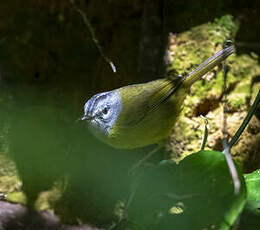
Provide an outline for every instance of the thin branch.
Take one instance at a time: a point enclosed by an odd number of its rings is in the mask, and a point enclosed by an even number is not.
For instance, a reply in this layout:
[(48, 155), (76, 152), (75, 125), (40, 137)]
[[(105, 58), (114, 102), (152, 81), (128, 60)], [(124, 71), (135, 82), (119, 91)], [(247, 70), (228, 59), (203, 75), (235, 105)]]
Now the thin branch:
[(70, 0), (70, 2), (75, 10), (79, 13), (82, 18), (84, 23), (88, 29), (91, 35), (93, 41), (100, 54), (103, 58), (110, 66), (113, 72), (115, 73), (117, 72), (116, 67), (112, 61), (105, 55), (99, 42), (97, 38), (94, 30), (90, 22), (87, 17), (85, 12), (84, 12), (76, 6), (74, 0)]
[(228, 139), (227, 124), (227, 77), (228, 71), (229, 71), (227, 66), (225, 62), (225, 61), (222, 62), (223, 70), (223, 90), (222, 88), (223, 94), (223, 101), (222, 99), (223, 105), (223, 125), (222, 129), (223, 139)]
[(244, 130), (249, 122), (251, 118), (255, 112), (260, 101), (260, 90), (259, 90), (257, 95), (252, 106), (251, 107), (246, 117), (240, 127), (235, 134), (229, 143), (228, 142), (229, 148), (233, 148), (232, 147), (237, 141)]
[(201, 115), (200, 116), (204, 121), (205, 124), (204, 135), (201, 147), (201, 150), (204, 150), (205, 147), (207, 142), (208, 134), (209, 127), (207, 118)]

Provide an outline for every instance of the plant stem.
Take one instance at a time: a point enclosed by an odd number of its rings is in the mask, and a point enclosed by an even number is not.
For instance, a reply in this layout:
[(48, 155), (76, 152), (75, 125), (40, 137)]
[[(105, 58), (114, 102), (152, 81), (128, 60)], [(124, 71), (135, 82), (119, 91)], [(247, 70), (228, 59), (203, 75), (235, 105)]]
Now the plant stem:
[(100, 54), (103, 58), (110, 66), (113, 72), (115, 73), (117, 72), (116, 67), (114, 64), (104, 53), (98, 39), (97, 38), (94, 30), (90, 22), (87, 17), (86, 13), (84, 12), (76, 6), (74, 0), (70, 0), (70, 2), (74, 8), (80, 15), (82, 18), (85, 25), (88, 29), (91, 35), (93, 41), (96, 47)]
[(224, 148), (223, 153), (225, 156), (228, 167), (233, 181), (234, 187), (234, 193), (235, 195), (239, 194), (241, 186), (241, 182), (240, 182), (236, 168), (234, 162), (230, 153), (230, 146), (228, 145), (228, 141), (227, 122), (227, 90), (226, 92), (227, 84), (227, 75), (229, 71), (229, 69), (224, 60), (223, 65), (223, 98), (224, 96), (223, 103), (223, 130), (222, 128), (223, 138), (222, 142), (223, 148)]
[(232, 147), (237, 141), (244, 130), (249, 122), (251, 118), (255, 112), (260, 101), (260, 90), (259, 90), (257, 95), (252, 106), (251, 107), (246, 117), (240, 127), (235, 134), (231, 140), (228, 144), (229, 148), (233, 148)]
[(246, 117), (240, 127), (235, 134), (230, 142), (228, 144), (226, 138), (223, 139), (223, 144), (224, 148), (223, 152), (226, 158), (227, 163), (229, 167), (230, 173), (232, 177), (234, 184), (234, 193), (237, 194), (239, 193), (241, 185), (237, 172), (235, 165), (230, 154), (230, 150), (231, 148), (236, 142), (239, 138), (242, 133), (249, 122), (251, 118), (255, 112), (260, 101), (260, 90), (259, 90), (257, 95), (252, 106), (251, 107)]
[(209, 127), (207, 118), (201, 115), (200, 116), (204, 121), (205, 124), (204, 135), (201, 147), (201, 150), (204, 150), (205, 147), (207, 142), (208, 134)]
[(227, 139), (224, 138), (222, 142), (224, 147), (223, 153), (225, 156), (227, 164), (229, 168), (230, 173), (234, 184), (234, 193), (235, 195), (239, 194), (241, 186), (241, 183), (239, 178), (238, 175), (234, 162), (230, 153), (230, 148), (228, 144), (227, 143)]

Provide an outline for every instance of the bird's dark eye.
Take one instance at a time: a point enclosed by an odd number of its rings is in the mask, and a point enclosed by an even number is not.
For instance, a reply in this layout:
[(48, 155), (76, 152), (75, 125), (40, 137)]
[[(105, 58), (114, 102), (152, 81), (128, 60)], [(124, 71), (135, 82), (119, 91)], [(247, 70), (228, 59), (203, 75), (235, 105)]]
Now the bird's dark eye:
[(108, 108), (106, 106), (102, 111), (102, 112), (105, 116), (108, 112)]

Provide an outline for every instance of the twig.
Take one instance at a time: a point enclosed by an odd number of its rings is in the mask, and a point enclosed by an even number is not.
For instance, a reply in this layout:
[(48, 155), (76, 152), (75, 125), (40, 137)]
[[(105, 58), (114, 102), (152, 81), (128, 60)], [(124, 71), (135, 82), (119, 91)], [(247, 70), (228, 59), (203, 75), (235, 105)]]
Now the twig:
[(255, 112), (260, 101), (260, 90), (259, 90), (257, 95), (252, 106), (251, 107), (246, 117), (240, 127), (235, 134), (229, 143), (228, 144), (230, 149), (235, 143), (236, 143), (242, 133), (249, 122), (251, 118)]
[(95, 32), (91, 25), (91, 24), (87, 17), (85, 12), (84, 12), (76, 6), (74, 0), (70, 0), (70, 2), (75, 10), (79, 13), (82, 18), (84, 23), (88, 29), (91, 35), (93, 41), (100, 54), (104, 59), (110, 66), (113, 72), (115, 73), (117, 72), (116, 67), (112, 61), (105, 55), (99, 42), (95, 34)]
[(202, 115), (199, 116), (204, 120), (205, 125), (204, 134), (204, 135), (201, 147), (201, 150), (204, 150), (205, 147), (207, 142), (208, 134), (209, 127), (207, 118)]
[(223, 139), (228, 139), (227, 124), (227, 114), (226, 116), (227, 110), (227, 91), (226, 93), (227, 87), (227, 77), (228, 69), (224, 60), (222, 64), (223, 68), (223, 98), (222, 103), (223, 101), (223, 127), (222, 129)]

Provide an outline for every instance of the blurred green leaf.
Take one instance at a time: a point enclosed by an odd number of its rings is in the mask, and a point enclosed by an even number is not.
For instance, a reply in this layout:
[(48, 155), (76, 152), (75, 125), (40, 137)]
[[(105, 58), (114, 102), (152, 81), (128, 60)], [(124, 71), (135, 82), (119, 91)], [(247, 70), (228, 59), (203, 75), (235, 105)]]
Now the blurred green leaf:
[(244, 175), (247, 189), (247, 199), (246, 203), (245, 208), (241, 216), (239, 228), (238, 230), (258, 230), (260, 225), (260, 170), (258, 169), (252, 173)]
[(244, 175), (247, 189), (247, 201), (245, 207), (245, 209), (249, 210), (255, 213), (256, 214), (260, 215), (260, 169), (253, 172), (254, 173), (246, 174)]
[(128, 216), (130, 225), (130, 229), (147, 229), (151, 230), (160, 229), (191, 229), (195, 230), (200, 229), (228, 229), (233, 225), (244, 206), (246, 197), (246, 192), (244, 180), (240, 171), (238, 172), (241, 183), (241, 190), (239, 194), (235, 196), (233, 184), (224, 156), (221, 152), (211, 151), (201, 151), (187, 157), (178, 165), (170, 161), (164, 161), (157, 166), (146, 170), (139, 177), (133, 199), (128, 210)]

